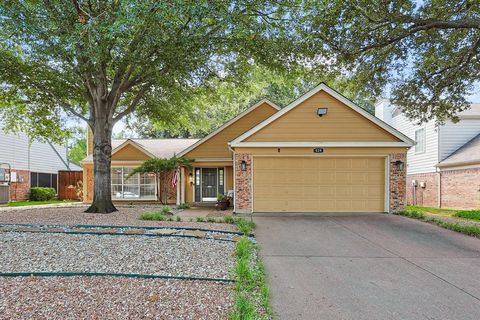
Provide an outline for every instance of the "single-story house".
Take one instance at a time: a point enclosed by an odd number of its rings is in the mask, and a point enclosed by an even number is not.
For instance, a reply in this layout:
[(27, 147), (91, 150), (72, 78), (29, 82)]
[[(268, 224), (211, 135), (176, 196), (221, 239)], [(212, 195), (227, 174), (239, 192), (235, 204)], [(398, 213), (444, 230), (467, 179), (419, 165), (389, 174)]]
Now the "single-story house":
[[(143, 161), (153, 157), (184, 156), (194, 159), (193, 169), (181, 168), (178, 186), (171, 199), (178, 203), (198, 204), (215, 202), (218, 193), (232, 193), (234, 201), (234, 211), (238, 213), (265, 212), (392, 212), (402, 210), (405, 204), (406, 188), (405, 164), (407, 149), (413, 145), (412, 140), (369, 113), (323, 83), (282, 108), (265, 99), (255, 104), (202, 139), (198, 140), (187, 139), (129, 140), (114, 141), (112, 159), (112, 194), (115, 200), (154, 200), (155, 184), (148, 176), (135, 178), (134, 182), (122, 181), (122, 176)], [(83, 161), (86, 201), (91, 201), (93, 187), (92, 176), (92, 159), (90, 155)]]

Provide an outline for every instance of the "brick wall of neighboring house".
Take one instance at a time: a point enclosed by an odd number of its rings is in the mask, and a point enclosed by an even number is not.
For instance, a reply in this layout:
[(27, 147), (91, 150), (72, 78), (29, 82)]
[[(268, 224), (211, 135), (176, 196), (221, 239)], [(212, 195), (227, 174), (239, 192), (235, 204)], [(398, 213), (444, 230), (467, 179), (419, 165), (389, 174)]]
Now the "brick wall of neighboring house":
[(405, 164), (406, 161), (406, 153), (396, 153), (394, 154), (390, 154), (390, 175), (389, 184), (390, 188), (389, 203), (389, 209), (391, 213), (398, 212), (404, 210), (406, 203), (406, 173), (405, 169), (406, 165), (404, 166), (403, 170), (399, 170), (395, 162), (399, 160)]
[[(407, 204), (415, 204), (419, 206), (432, 207), (438, 207), (438, 173), (434, 172), (435, 173), (411, 174), (407, 175)], [(415, 191), (412, 185), (412, 180), (416, 180), (417, 184)], [(425, 188), (420, 187), (421, 182), (425, 182)], [(414, 193), (416, 197), (414, 199)]]
[(472, 209), (476, 209), (480, 208), (480, 168), (473, 168), (471, 169), (447, 170), (441, 172), (441, 206), (445, 208)]
[[(250, 213), (252, 210), (252, 200), (251, 196), (252, 188), (252, 156), (249, 154), (235, 154), (235, 208), (236, 213)], [(246, 171), (242, 171), (241, 166), (241, 161), (246, 161)]]
[(22, 200), (26, 200), (29, 198), (30, 180), (30, 171), (26, 170), (11, 169), (11, 172), (16, 172), (18, 182), (12, 182), (10, 185), (10, 199), (13, 201)]

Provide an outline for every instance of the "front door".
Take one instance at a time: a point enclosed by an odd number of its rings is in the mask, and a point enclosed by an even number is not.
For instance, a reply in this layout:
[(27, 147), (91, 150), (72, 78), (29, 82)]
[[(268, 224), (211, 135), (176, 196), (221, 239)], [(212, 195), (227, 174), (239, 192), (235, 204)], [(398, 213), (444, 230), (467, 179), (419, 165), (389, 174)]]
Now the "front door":
[(217, 197), (217, 191), (218, 193), (217, 186), (217, 168), (203, 168), (202, 171), (202, 201), (216, 201)]

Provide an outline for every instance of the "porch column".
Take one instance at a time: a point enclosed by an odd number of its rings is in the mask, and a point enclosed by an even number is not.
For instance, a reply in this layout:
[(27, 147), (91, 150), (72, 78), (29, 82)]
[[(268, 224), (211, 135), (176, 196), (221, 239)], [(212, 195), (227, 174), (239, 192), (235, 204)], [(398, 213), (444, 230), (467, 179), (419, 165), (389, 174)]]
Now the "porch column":
[(180, 186), (182, 179), (181, 170), (178, 170), (177, 168), (177, 173), (178, 175), (177, 180), (176, 200), (176, 204), (177, 206), (181, 204), (181, 194), (180, 196), (181, 190), (181, 186)]
[(186, 178), (185, 173), (185, 168), (183, 167), (181, 167), (180, 176), (180, 184), (181, 188), (180, 193), (181, 203), (185, 203), (185, 195), (186, 189), (185, 191), (186, 186), (185, 181)]

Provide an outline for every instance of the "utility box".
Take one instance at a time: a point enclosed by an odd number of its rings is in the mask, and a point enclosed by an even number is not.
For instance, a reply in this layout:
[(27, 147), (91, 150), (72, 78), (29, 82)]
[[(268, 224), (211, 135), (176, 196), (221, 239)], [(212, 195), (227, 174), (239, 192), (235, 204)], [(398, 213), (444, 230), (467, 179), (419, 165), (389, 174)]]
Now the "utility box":
[(4, 204), (9, 202), (10, 198), (10, 186), (7, 184), (4, 184), (0, 185), (0, 204)]

